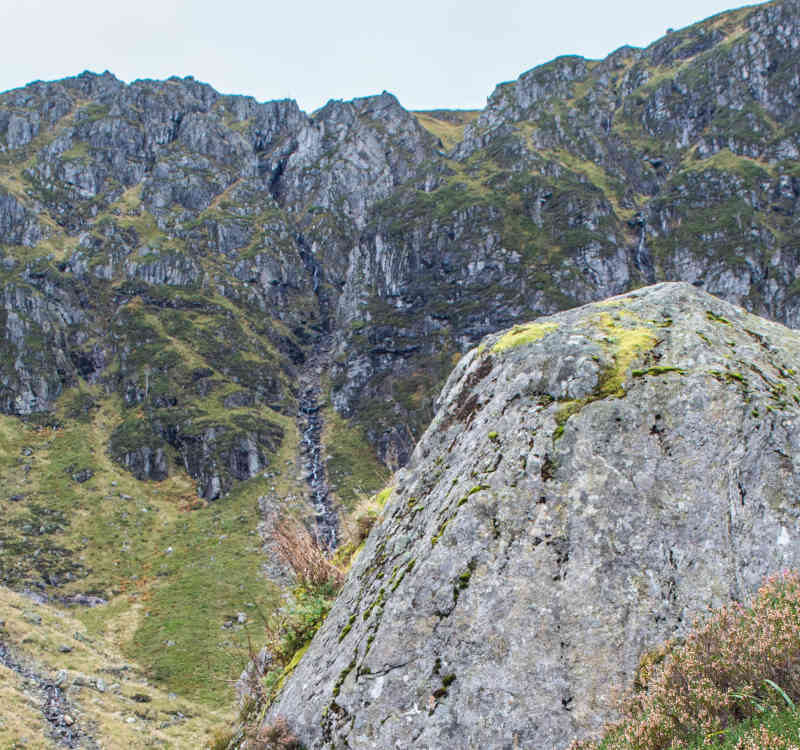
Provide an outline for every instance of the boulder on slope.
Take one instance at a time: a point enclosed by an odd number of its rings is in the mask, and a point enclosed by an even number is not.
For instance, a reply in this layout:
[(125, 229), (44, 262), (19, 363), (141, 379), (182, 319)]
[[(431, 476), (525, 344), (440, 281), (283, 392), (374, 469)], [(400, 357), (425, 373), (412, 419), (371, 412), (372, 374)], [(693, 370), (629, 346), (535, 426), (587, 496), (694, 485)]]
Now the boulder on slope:
[(308, 748), (561, 748), (600, 729), (631, 682), (642, 654), (667, 638), (681, 634), (708, 606), (746, 598), (770, 571), (800, 564), (800, 375), (800, 333), (755, 316), (683, 283), (664, 283), (541, 319), (487, 338), (461, 360), (440, 395), (436, 417), (420, 441), (407, 468), (395, 474), (393, 493), (324, 625), (267, 714), (266, 722), (280, 715)]

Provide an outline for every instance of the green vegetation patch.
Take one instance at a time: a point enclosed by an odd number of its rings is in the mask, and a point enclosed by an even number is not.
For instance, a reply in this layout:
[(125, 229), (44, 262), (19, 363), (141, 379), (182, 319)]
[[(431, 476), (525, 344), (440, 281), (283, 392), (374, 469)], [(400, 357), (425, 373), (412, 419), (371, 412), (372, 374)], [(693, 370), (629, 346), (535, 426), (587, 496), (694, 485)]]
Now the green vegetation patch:
[(710, 370), (709, 374), (719, 381), (730, 384), (733, 383), (737, 383), (744, 386), (748, 385), (746, 378), (739, 372), (728, 370), (723, 371), (719, 370)]
[(491, 352), (498, 353), (506, 351), (537, 341), (541, 339), (558, 328), (558, 324), (552, 323), (530, 323), (528, 324), (515, 326), (509, 331), (504, 334), (493, 346)]
[(475, 120), (481, 112), (477, 111), (449, 111), (433, 110), (431, 111), (419, 111), (413, 113), (421, 126), (441, 141), (443, 147), (447, 150), (454, 148), (463, 138), (463, 132), (466, 124)]
[[(199, 500), (194, 482), (181, 473), (161, 482), (139, 482), (111, 460), (105, 450), (119, 411), (119, 403), (91, 392), (69, 391), (57, 418), (58, 428), (36, 427), (4, 415), (0, 419), (0, 513), (4, 519), (0, 552), (0, 577), (13, 588), (41, 587), (59, 597), (85, 593), (107, 599), (109, 604), (75, 611), (93, 637), (114, 637), (124, 654), (145, 669), (149, 677), (164, 688), (212, 706), (230, 707), (233, 696), (232, 684), (248, 659), (247, 638), (256, 643), (263, 641), (262, 615), (276, 607), (277, 595), (261, 573), (262, 559), (257, 498), (268, 491), (270, 481), (262, 478), (239, 484), (226, 498), (210, 505)], [(95, 403), (88, 418), (72, 419), (65, 415), (79, 398), (89, 395)]]
[(389, 471), (379, 460), (366, 438), (363, 428), (349, 424), (332, 408), (326, 408), (323, 413), (324, 427), (323, 442), (329, 457), (326, 467), (330, 484), (339, 500), (349, 510), (353, 510), (365, 496), (369, 496), (384, 486), (389, 478)]
[(654, 331), (655, 327), (621, 310), (616, 317), (612, 314), (603, 312), (594, 318), (593, 322), (604, 335), (603, 344), (611, 358), (612, 364), (602, 374), (596, 392), (597, 397), (601, 398), (624, 395), (622, 387), (629, 368), (636, 359), (654, 347), (658, 340)]
[(329, 582), (318, 585), (306, 584), (295, 586), (287, 603), (267, 621), (268, 648), (276, 665), (264, 676), (263, 683), (266, 705), (272, 702), (307, 650), (313, 637), (324, 621), (328, 614), (335, 598), (337, 590), (333, 584)]
[(588, 401), (584, 399), (571, 399), (559, 403), (555, 413), (556, 428), (553, 434), (553, 442), (559, 440), (563, 435), (566, 423), (571, 416), (581, 411)]
[(636, 377), (651, 376), (657, 376), (674, 372), (682, 375), (686, 375), (688, 371), (683, 368), (672, 366), (655, 366), (647, 368), (632, 370), (632, 376)]
[[(95, 747), (122, 748), (158, 747), (165, 748), (204, 747), (213, 729), (231, 718), (231, 705), (219, 712), (172, 694), (150, 682), (144, 686), (142, 671), (120, 652), (113, 632), (106, 638), (93, 632), (88, 636), (85, 626), (75, 616), (81, 610), (37, 603), (0, 585), (0, 609), (4, 623), (0, 628), (3, 641), (25, 665), (51, 679), (61, 670), (65, 671), (67, 685), (80, 675), (86, 680), (118, 683), (114, 689), (96, 690), (70, 690), (69, 699), (74, 708), (78, 727), (93, 738)], [(0, 664), (0, 746), (5, 750), (24, 747), (55, 747), (44, 740), (50, 732), (38, 699), (32, 699), (30, 682)], [(181, 714), (182, 721), (174, 721)]]
[(711, 169), (734, 174), (744, 178), (749, 182), (755, 182), (771, 179), (768, 170), (768, 166), (754, 159), (734, 154), (728, 149), (723, 149), (706, 159), (686, 159), (682, 168), (686, 171), (693, 171), (697, 172)]
[[(572, 415), (579, 413), (588, 403), (607, 398), (619, 398), (625, 396), (624, 383), (629, 371), (635, 376), (644, 374), (648, 371), (639, 368), (631, 370), (632, 364), (652, 349), (658, 342), (656, 331), (664, 326), (654, 322), (642, 320), (620, 306), (611, 312), (600, 312), (590, 320), (605, 354), (605, 364), (598, 376), (597, 384), (591, 394), (579, 399), (567, 399), (559, 402), (555, 415), (556, 427), (553, 434), (553, 440), (557, 441), (563, 436), (566, 423)], [(613, 301), (600, 305), (614, 308), (617, 303)]]
[(61, 154), (61, 159), (65, 161), (79, 161), (85, 163), (89, 163), (89, 150), (88, 146), (85, 142), (79, 141), (72, 146), (72, 147)]
[(730, 326), (732, 326), (731, 322), (722, 316), (716, 314), (710, 310), (706, 310), (706, 317), (709, 321), (719, 323)]
[[(145, 575), (155, 576), (159, 582), (149, 593), (139, 623), (127, 652), (148, 668), (152, 677), (177, 692), (214, 705), (230, 699), (230, 686), (219, 682), (222, 675), (237, 676), (249, 657), (248, 641), (260, 644), (264, 636), (263, 617), (278, 606), (277, 590), (261, 575), (261, 546), (257, 531), (256, 498), (267, 489), (257, 482), (241, 484), (225, 499), (194, 511), (188, 511), (160, 532), (161, 549), (155, 550)], [(239, 623), (239, 612), (246, 617), (245, 623)]]

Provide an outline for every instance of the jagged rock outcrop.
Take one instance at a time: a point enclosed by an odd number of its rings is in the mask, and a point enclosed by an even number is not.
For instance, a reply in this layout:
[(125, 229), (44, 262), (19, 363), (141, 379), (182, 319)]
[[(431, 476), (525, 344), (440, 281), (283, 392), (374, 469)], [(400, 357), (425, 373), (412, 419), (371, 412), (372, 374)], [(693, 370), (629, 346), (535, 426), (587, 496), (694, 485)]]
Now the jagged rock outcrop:
[(43, 237), (43, 231), (37, 219), (18, 201), (13, 196), (0, 191), (0, 235), (7, 244), (34, 247)]
[[(123, 424), (142, 406), (147, 366), (156, 348), (165, 351), (154, 368), (155, 396), (128, 465), (144, 467), (162, 423), (199, 416), (217, 420), (214, 434), (231, 434), (219, 406), (233, 388), (247, 390), (260, 418), (297, 413), (297, 373), (323, 338), (331, 343), (332, 360), (324, 395), (365, 447), (391, 469), (403, 465), (433, 414), (432, 399), (458, 357), (490, 331), (658, 281), (683, 280), (793, 327), (800, 324), (798, 204), (800, 1), (779, 1), (729, 12), (667, 35), (643, 50), (625, 46), (599, 61), (563, 56), (496, 87), (482, 112), (410, 113), (390, 93), (331, 103), (308, 115), (290, 100), (261, 103), (249, 97), (223, 95), (190, 77), (125, 84), (108, 72), (33, 84), (0, 95), (0, 283), (4, 291), (0, 346), (0, 410), (23, 415), (54, 410), (62, 393), (83, 379), (124, 400)], [(179, 453), (167, 447), (164, 459), (148, 465), (180, 465)], [(194, 382), (189, 373), (209, 368), (214, 376)]]
[(641, 656), (666, 638), (680, 634), (708, 606), (746, 598), (769, 572), (799, 564), (800, 422), (800, 334), (745, 312), (685, 283), (665, 283), (558, 314), (487, 337), (461, 360), (440, 394), (436, 416), (416, 448), (407, 468), (395, 474), (393, 492), (324, 624), (269, 711), (267, 722), (282, 714), (308, 748), (561, 748), (601, 727), (632, 680)]

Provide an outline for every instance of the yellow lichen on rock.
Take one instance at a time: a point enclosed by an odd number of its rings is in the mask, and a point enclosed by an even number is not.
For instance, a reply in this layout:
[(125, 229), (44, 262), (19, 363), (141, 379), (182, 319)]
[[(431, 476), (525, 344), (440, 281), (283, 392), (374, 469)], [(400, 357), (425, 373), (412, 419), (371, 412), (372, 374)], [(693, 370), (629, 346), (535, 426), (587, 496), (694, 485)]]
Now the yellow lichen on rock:
[(552, 323), (530, 323), (515, 326), (501, 337), (492, 348), (492, 353), (499, 353), (530, 343), (540, 340), (549, 333), (553, 332), (558, 326)]
[(603, 335), (603, 343), (611, 355), (614, 364), (606, 370), (601, 386), (601, 396), (619, 395), (627, 373), (636, 358), (653, 348), (658, 341), (653, 326), (631, 315), (620, 314), (628, 311), (621, 310), (612, 314), (602, 313), (592, 318), (592, 322)]

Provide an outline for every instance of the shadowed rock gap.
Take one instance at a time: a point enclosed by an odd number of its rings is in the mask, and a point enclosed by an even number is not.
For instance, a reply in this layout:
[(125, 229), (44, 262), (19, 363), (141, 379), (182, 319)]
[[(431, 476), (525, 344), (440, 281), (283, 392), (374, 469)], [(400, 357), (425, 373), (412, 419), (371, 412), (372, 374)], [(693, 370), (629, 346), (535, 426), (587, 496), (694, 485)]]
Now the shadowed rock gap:
[(298, 425), (301, 436), (300, 451), (304, 475), (311, 491), (311, 499), (315, 512), (315, 537), (321, 548), (329, 552), (338, 546), (338, 518), (331, 502), (322, 441), (323, 422), (319, 400), (321, 391), (321, 376), (330, 366), (330, 356), (332, 347), (330, 301), (324, 281), (324, 271), (301, 233), (296, 238), (304, 266), (311, 279), (320, 314), (319, 328), (321, 332), (306, 360), (298, 380)]
[(320, 388), (320, 375), (329, 350), (322, 346), (309, 358), (304, 372), (299, 379), (301, 389), (299, 398), (298, 423), (301, 435), (300, 450), (304, 475), (311, 491), (311, 500), (315, 510), (316, 538), (319, 545), (328, 552), (334, 550), (338, 543), (338, 518), (331, 501), (323, 450), (322, 437), (323, 421), (319, 402)]

